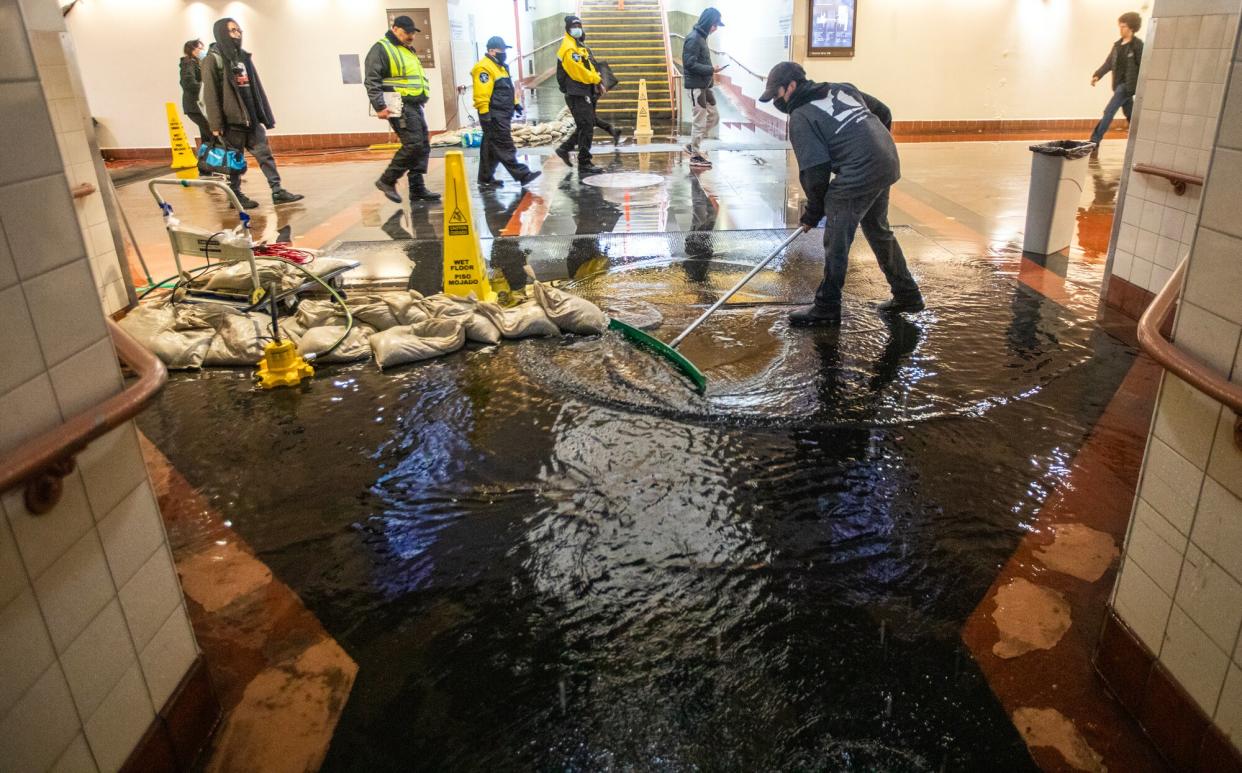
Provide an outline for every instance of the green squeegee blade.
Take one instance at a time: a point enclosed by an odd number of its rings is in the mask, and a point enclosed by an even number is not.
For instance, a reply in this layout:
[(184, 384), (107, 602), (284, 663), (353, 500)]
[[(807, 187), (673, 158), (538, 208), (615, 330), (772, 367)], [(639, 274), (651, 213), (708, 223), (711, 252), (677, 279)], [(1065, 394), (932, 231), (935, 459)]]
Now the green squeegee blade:
[(705, 393), (707, 384), (707, 378), (693, 363), (677, 351), (658, 339), (641, 330), (616, 319), (611, 319), (609, 325), (610, 329), (618, 331), (625, 337), (631, 341), (670, 361), (690, 379), (699, 395)]

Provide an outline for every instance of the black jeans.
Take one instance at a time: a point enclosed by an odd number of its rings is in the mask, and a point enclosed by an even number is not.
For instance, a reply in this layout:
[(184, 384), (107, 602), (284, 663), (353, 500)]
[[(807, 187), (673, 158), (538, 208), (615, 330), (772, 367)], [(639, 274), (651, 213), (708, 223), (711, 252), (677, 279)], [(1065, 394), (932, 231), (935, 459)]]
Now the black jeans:
[(898, 298), (909, 298), (920, 296), (919, 287), (909, 272), (902, 250), (888, 222), (889, 188), (880, 191), (845, 199), (829, 198), (826, 203), (827, 219), (824, 238), (825, 252), (825, 276), (816, 293), (815, 305), (829, 309), (839, 309), (848, 263), (848, 258), (855, 234), (860, 225), (894, 296)]
[(494, 175), (498, 164), (503, 164), (514, 180), (521, 182), (531, 174), (530, 168), (517, 160), (516, 147), (513, 141), (511, 131), (512, 115), (498, 114), (493, 111), (479, 117), (483, 132), (478, 173), (478, 182), (488, 182), (494, 179)]
[(566, 102), (574, 119), (576, 128), (574, 132), (559, 148), (570, 153), (577, 146), (579, 163), (591, 163), (592, 159), (591, 152), (596, 121), (595, 105), (592, 98), (586, 96), (566, 95)]
[[(249, 127), (227, 127), (224, 137), (227, 145), (232, 148), (244, 148), (256, 159), (272, 191), (281, 189), (281, 180), (267, 138), (265, 126), (256, 123)], [(236, 193), (241, 191), (241, 173), (231, 172), (229, 176), (229, 185)]]
[(209, 123), (204, 114), (196, 110), (184, 110), (186, 116), (198, 127), (200, 143), (206, 143), (212, 136), (212, 134)]
[(409, 174), (411, 188), (421, 188), (423, 184), (421, 176), (427, 172), (430, 148), (428, 132), (421, 105), (406, 101), (403, 105), (401, 116), (388, 119), (390, 124), (401, 145), (379, 179), (392, 186), (404, 175)]

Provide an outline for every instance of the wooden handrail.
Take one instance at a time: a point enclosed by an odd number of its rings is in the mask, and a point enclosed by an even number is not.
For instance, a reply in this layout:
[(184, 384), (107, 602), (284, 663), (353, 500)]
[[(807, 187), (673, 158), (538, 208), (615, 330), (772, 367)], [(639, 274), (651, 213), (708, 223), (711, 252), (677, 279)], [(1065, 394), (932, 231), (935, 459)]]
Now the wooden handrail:
[(1184, 195), (1188, 185), (1204, 186), (1204, 179), (1199, 176), (1175, 171), (1147, 164), (1137, 164), (1133, 167), (1133, 171), (1146, 175), (1159, 177), (1167, 180), (1171, 183), (1176, 195)]
[(72, 472), (75, 466), (74, 457), (94, 440), (133, 418), (145, 408), (167, 381), (167, 370), (161, 361), (110, 319), (105, 319), (118, 359), (138, 374), (138, 379), (120, 392), (37, 437), (32, 438), (0, 457), (0, 494), (25, 483), (25, 505), (32, 514), (42, 514), (51, 510), (58, 502), (63, 488), (63, 478)]
[(1171, 312), (1184, 283), (1188, 261), (1184, 259), (1138, 321), (1137, 333), (1141, 348), (1167, 370), (1202, 393), (1232, 409), (1235, 414), (1235, 442), (1242, 449), (1242, 385), (1233, 383), (1168, 340), (1160, 332), (1160, 328)]

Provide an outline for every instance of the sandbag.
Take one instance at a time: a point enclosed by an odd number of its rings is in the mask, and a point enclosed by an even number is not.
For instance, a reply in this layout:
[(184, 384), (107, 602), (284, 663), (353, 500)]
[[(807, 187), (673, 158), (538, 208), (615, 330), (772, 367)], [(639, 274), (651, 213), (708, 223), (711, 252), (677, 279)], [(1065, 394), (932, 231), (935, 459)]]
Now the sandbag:
[(303, 300), (298, 305), (294, 320), (294, 326), (300, 331), (308, 331), (315, 328), (333, 325), (346, 325), (346, 315), (340, 305), (335, 300)]
[[(209, 291), (249, 293), (254, 287), (249, 262), (239, 261), (207, 273), (205, 286), (198, 283), (193, 285)], [(268, 260), (256, 260), (256, 268), (260, 284), (265, 289), (275, 285), (281, 290), (289, 289), (297, 285), (290, 281), (286, 268), (282, 263)]]
[(502, 337), (501, 332), (491, 320), (481, 312), (478, 302), (473, 295), (466, 297), (453, 296), (441, 293), (423, 299), (415, 304), (427, 312), (430, 318), (461, 318), (464, 326), (467, 340), (478, 343), (491, 345), (498, 344)]
[(311, 328), (297, 340), (298, 351), (305, 357), (315, 356), (319, 362), (332, 363), (344, 363), (367, 359), (371, 353), (368, 338), (377, 331), (367, 325), (355, 324), (342, 344), (330, 354), (322, 354), (339, 339), (346, 329), (344, 325), (333, 325)]
[(478, 304), (478, 308), (500, 331), (503, 337), (509, 339), (517, 339), (542, 336), (556, 336), (560, 334), (558, 327), (552, 322), (539, 304), (532, 300), (510, 308), (503, 308), (497, 304), (487, 302)]
[[(388, 294), (373, 294), (375, 295), (352, 296), (347, 299), (346, 303), (355, 319), (380, 331), (385, 331), (402, 323), (388, 298)], [(408, 293), (403, 292), (398, 294), (402, 298), (395, 298), (399, 310), (402, 303), (407, 310), (410, 303)]]
[(203, 364), (209, 366), (255, 366), (263, 356), (265, 345), (270, 338), (270, 316), (265, 320), (259, 315), (253, 316), (237, 312), (224, 317), (206, 352)]
[[(128, 313), (118, 324), (148, 350), (153, 353), (171, 370), (197, 369), (201, 367), (210, 344), (215, 335), (214, 327), (199, 324), (195, 315), (179, 313), (181, 307), (159, 303), (149, 303), (140, 305)], [(185, 329), (177, 330), (178, 324), (183, 324)]]
[(608, 318), (601, 309), (589, 301), (569, 293), (533, 280), (532, 275), (533, 292), (535, 300), (561, 332), (579, 335), (594, 335), (603, 333), (608, 324)]
[(413, 324), (394, 328), (371, 336), (369, 342), (380, 370), (399, 365), (433, 358), (456, 351), (464, 345), (466, 338), (463, 316), (434, 318)]

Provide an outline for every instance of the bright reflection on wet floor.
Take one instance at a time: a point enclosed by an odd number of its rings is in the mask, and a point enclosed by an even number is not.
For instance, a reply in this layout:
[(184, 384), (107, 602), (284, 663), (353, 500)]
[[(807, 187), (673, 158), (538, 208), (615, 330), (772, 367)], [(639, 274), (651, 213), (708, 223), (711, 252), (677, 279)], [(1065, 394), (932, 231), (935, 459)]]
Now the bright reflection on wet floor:
[[(847, 284), (846, 319), (840, 331), (789, 329), (783, 315), (812, 296), (822, 265), (817, 233), (804, 237), (683, 345), (683, 352), (709, 375), (709, 393), (697, 397), (667, 364), (614, 337), (511, 342), (381, 374), (370, 364), (325, 367), (301, 391), (257, 392), (244, 371), (175, 375), (141, 427), (316, 615), (361, 667), (326, 764), (328, 770), (569, 769), (749, 769), (947, 770), (1033, 767), (1024, 745), (959, 640), (960, 628), (1058, 480), (1131, 362), (1133, 351), (1101, 331), (1092, 319), (1101, 263), (1090, 246), (1092, 217), (1111, 218), (1111, 207), (1085, 200), (1080, 243), (1060, 267), (1024, 260), (1012, 245), (1013, 214), (1025, 204), (1024, 182), (969, 167), (977, 188), (994, 189), (986, 207), (968, 185), (951, 182), (933, 147), (902, 146), (908, 180), (894, 192), (894, 222), (930, 306), (923, 313), (885, 318), (873, 308), (888, 292), (863, 239), (858, 239)], [(525, 264), (668, 340), (782, 239), (787, 180), (737, 153), (714, 178), (687, 177), (668, 154), (649, 159), (671, 181), (649, 208), (675, 233), (618, 233), (626, 197), (550, 176), (540, 192), (550, 198), (539, 228), (484, 242), (485, 255), (518, 288)], [(392, 209), (344, 232), (341, 254), (369, 258), (386, 281), (432, 290), (440, 280), (434, 214)], [(480, 200), (493, 235), (522, 220), (516, 188), (498, 209)], [(756, 178), (718, 175), (733, 163), (751, 164)], [(980, 145), (1012, 168), (1028, 158)], [(714, 179), (722, 196), (695, 198)], [(954, 163), (966, 157), (955, 147), (940, 152)]]

